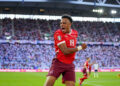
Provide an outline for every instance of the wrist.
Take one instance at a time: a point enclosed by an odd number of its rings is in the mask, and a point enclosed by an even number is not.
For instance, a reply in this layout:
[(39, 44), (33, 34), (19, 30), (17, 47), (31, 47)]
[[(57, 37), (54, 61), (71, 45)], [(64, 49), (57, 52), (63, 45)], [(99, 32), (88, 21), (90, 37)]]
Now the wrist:
[(82, 50), (82, 46), (78, 46), (77, 48), (79, 50), (77, 51)]

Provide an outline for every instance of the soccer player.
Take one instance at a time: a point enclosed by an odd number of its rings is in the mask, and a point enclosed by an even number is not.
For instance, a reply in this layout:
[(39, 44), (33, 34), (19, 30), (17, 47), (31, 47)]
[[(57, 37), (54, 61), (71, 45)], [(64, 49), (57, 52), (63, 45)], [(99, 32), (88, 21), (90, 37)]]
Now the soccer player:
[[(89, 76), (91, 72), (91, 68), (92, 64), (89, 63), (91, 59), (89, 58), (87, 58), (85, 64), (84, 62), (84, 66), (82, 70), (83, 74), (83, 78), (80, 78), (80, 82), (79, 85), (81, 86), (84, 80), (89, 78), (87, 77)], [(86, 72), (89, 71), (89, 74)]]
[(98, 67), (99, 69), (98, 63), (96, 63), (92, 66), (94, 66), (94, 78), (97, 77), (98, 79)]
[(66, 86), (75, 86), (75, 67), (73, 63), (73, 61), (74, 61), (76, 52), (83, 49), (83, 50), (86, 49), (87, 45), (85, 44), (80, 45), (82, 46), (76, 46), (78, 33), (77, 32), (76, 30), (71, 29), (71, 26), (73, 21), (71, 17), (72, 16), (70, 16), (66, 14), (67, 15), (63, 15), (61, 19), (60, 26), (61, 28), (57, 30), (54, 34), (54, 41), (56, 56), (53, 60), (52, 63), (51, 67), (48, 73), (46, 81), (44, 85), (45, 86), (53, 86), (58, 77), (62, 74), (63, 79)]

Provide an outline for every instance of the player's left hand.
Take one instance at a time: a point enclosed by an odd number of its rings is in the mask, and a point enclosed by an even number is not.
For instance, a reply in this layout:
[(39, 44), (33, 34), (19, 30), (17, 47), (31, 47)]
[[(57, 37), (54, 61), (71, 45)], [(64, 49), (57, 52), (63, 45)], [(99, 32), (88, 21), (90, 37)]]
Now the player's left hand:
[(84, 43), (81, 45), (83, 50), (87, 48), (87, 45)]

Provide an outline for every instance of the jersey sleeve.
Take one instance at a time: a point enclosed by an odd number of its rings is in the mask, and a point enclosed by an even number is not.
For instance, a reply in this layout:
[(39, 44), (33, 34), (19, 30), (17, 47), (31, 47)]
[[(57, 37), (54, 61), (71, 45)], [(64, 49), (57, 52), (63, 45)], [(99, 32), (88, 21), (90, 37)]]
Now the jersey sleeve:
[(63, 43), (65, 43), (65, 40), (62, 34), (58, 33), (55, 33), (54, 36), (54, 40), (56, 45), (58, 46)]
[(76, 30), (76, 39), (78, 36), (78, 32)]
[(77, 38), (78, 37), (78, 33), (75, 29), (74, 31), (73, 29), (75, 37)]

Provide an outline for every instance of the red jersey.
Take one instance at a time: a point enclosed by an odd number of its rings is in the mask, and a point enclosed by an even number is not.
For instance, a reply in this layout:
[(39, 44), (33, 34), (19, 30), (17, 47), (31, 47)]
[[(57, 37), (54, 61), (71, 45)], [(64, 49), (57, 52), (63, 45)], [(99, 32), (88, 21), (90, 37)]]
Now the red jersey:
[(89, 66), (89, 72), (91, 72), (91, 68), (92, 68), (90, 64)]
[(89, 64), (87, 60), (84, 64), (85, 65), (83, 66), (88, 68), (89, 66)]
[(76, 53), (69, 54), (65, 55), (64, 54), (60, 49), (58, 46), (63, 43), (66, 43), (66, 46), (69, 48), (75, 48), (76, 46), (78, 34), (76, 30), (71, 29), (71, 32), (70, 33), (66, 33), (66, 34), (61, 31), (63, 30), (59, 29), (55, 32), (54, 37), (55, 47), (56, 57), (59, 61), (60, 61), (67, 64), (71, 64), (74, 60), (75, 59), (75, 55)]

